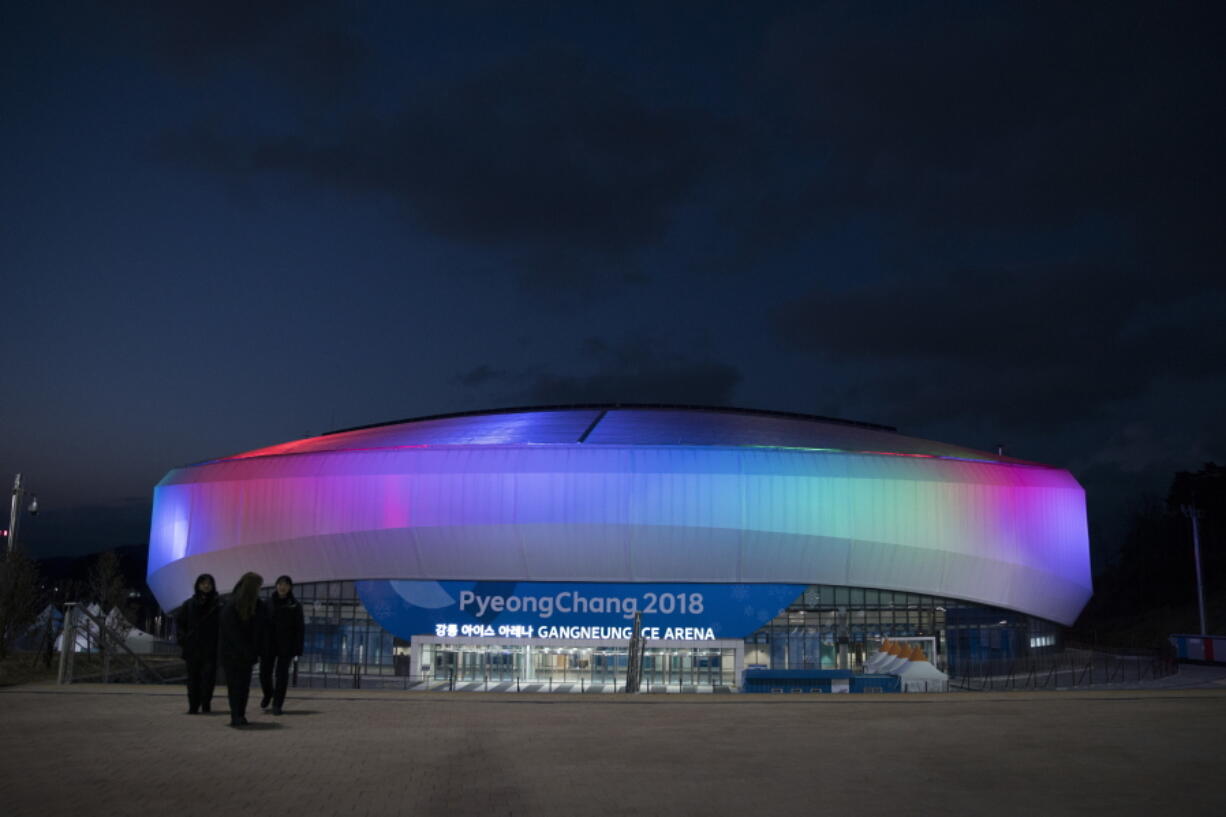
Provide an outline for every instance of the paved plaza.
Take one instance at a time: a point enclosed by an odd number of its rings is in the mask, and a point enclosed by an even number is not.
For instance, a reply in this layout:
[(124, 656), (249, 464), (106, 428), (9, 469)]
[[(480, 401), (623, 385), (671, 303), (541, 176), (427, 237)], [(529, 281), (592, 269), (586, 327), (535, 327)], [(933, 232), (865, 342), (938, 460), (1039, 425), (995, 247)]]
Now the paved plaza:
[(30, 685), (0, 689), (0, 724), (5, 752), (0, 765), (0, 812), (6, 815), (192, 815), (275, 814), (362, 817), (369, 815), (566, 815), (974, 815), (1220, 815), (1226, 812), (1226, 689), (868, 696), (637, 695), (517, 695), (311, 690), (292, 690), (284, 717), (255, 712), (251, 729), (230, 730), (223, 694), (212, 716), (186, 716), (184, 695), (175, 687), (81, 685)]

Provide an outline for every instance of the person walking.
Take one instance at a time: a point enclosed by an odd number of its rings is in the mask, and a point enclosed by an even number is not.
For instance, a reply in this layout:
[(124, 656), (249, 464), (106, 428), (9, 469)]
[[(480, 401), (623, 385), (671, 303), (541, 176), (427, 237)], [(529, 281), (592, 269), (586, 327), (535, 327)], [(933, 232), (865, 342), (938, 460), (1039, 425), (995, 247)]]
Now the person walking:
[(290, 667), (294, 659), (302, 655), (304, 644), (304, 615), (302, 606), (292, 593), (293, 583), (289, 576), (283, 575), (276, 580), (275, 590), (269, 601), (270, 626), (266, 649), (261, 659), (260, 678), (263, 695), (261, 709), (267, 708), (271, 702), (273, 715), (283, 715), (283, 706), (287, 691)]
[(258, 596), (264, 579), (254, 572), (246, 572), (239, 580), (229, 601), (221, 610), (219, 654), (225, 672), (230, 708), (230, 727), (240, 727), (248, 724), (245, 715), (250, 689), (252, 671), (267, 637), (268, 614), (266, 605)]
[(176, 637), (182, 651), (182, 656), (186, 662), (187, 676), (188, 714), (209, 713), (215, 688), (221, 603), (213, 576), (207, 573), (199, 575), (194, 584), (193, 595), (182, 604), (175, 615)]

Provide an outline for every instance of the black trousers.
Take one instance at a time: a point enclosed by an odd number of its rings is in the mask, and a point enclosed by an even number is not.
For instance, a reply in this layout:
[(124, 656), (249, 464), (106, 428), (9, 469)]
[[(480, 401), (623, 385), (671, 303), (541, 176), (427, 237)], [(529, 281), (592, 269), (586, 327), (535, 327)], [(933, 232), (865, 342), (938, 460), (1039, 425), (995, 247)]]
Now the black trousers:
[(186, 658), (187, 680), (187, 691), (190, 711), (195, 712), (202, 708), (206, 710), (210, 709), (216, 682), (216, 669), (217, 665), (215, 656)]
[(287, 693), (289, 673), (293, 660), (293, 656), (283, 655), (270, 655), (262, 658), (260, 664), (260, 679), (263, 696), (271, 699), (274, 706), (280, 708), (283, 704)]
[(224, 666), (231, 717), (232, 723), (245, 717), (245, 713), (250, 691), (251, 679), (253, 664), (225, 662)]

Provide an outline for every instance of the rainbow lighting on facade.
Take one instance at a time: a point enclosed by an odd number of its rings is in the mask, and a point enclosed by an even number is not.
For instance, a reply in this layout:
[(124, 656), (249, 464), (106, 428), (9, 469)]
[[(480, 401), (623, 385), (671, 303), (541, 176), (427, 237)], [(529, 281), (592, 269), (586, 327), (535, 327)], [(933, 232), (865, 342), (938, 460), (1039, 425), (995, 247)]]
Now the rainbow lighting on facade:
[(770, 412), (676, 407), (593, 406), (506, 410), (398, 422), (322, 435), (174, 469), (155, 488), (147, 581), (167, 610), (187, 596), (197, 573), (210, 572), (227, 588), (247, 569), (271, 576), (288, 573), (299, 583), (338, 580), (387, 580), (392, 587), (452, 582), (726, 586), (730, 587), (827, 585), (875, 588), (966, 600), (1070, 625), (1092, 593), (1083, 489), (1065, 470), (897, 434), (885, 427)]

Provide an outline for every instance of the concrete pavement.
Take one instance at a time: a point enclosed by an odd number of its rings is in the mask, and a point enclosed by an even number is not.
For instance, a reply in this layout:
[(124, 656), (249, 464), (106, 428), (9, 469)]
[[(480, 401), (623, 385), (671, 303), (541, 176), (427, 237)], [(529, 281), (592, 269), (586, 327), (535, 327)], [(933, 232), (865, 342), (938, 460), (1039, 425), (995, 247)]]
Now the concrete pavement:
[(175, 688), (119, 685), (29, 686), (0, 689), (0, 812), (6, 815), (220, 815), (263, 813), (357, 817), (364, 815), (653, 815), (1075, 815), (1226, 814), (1226, 689), (871, 696), (667, 696), (446, 694), (293, 689), (283, 717), (248, 712), (255, 728), (230, 730), (222, 691), (213, 716), (186, 716), (185, 696)]

